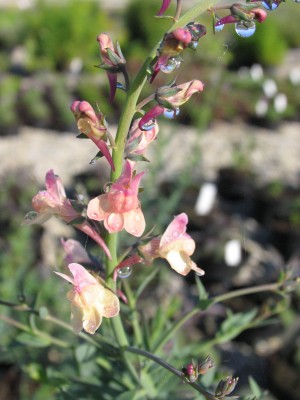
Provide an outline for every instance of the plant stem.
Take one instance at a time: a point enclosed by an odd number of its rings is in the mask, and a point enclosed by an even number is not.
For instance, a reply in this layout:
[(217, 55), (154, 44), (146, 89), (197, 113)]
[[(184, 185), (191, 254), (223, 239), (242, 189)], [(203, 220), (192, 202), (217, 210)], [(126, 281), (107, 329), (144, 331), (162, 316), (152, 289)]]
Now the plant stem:
[(118, 343), (119, 347), (122, 357), (124, 363), (128, 369), (133, 379), (136, 383), (140, 384), (140, 379), (138, 375), (136, 370), (130, 361), (125, 352), (125, 350), (128, 346), (128, 341), (120, 315), (115, 316), (117, 317), (111, 318), (111, 325), (116, 339)]
[(268, 291), (275, 291), (279, 290), (282, 286), (282, 282), (275, 282), (277, 283), (268, 284), (240, 289), (234, 290), (230, 292), (220, 295), (216, 296), (212, 298), (212, 302), (210, 305), (214, 304), (219, 303), (226, 300), (250, 294)]
[[(176, 376), (182, 380), (183, 378), (182, 372), (178, 370), (168, 363), (162, 359), (156, 356), (155, 355), (144, 350), (129, 346), (125, 350), (125, 351), (136, 354), (149, 359), (160, 365)], [(186, 384), (187, 383), (194, 388), (209, 400), (217, 400), (215, 396), (209, 393), (203, 388), (199, 384), (185, 380)]]
[(126, 279), (124, 279), (123, 283), (127, 299), (128, 299), (128, 304), (130, 308), (132, 317), (132, 323), (135, 340), (135, 344), (139, 347), (142, 343), (143, 339), (142, 340), (142, 335), (138, 318), (138, 312), (136, 309), (136, 300), (133, 294), (130, 286)]
[(182, 5), (182, 1), (181, 0), (177, 0), (177, 4), (175, 13), (174, 18), (175, 21), (177, 21), (180, 17)]

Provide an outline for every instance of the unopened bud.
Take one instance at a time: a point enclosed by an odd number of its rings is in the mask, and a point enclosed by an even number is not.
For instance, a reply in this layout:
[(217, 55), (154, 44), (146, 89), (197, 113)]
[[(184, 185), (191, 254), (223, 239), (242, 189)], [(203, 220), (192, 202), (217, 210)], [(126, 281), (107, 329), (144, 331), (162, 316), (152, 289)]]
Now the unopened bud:
[(182, 373), (185, 378), (190, 382), (195, 382), (197, 379), (199, 374), (198, 372), (197, 365), (192, 362), (193, 363), (190, 363), (185, 367), (182, 368)]
[(207, 373), (210, 368), (214, 367), (214, 364), (212, 358), (209, 356), (207, 356), (205, 360), (202, 363), (198, 364), (198, 373), (202, 375)]
[(218, 385), (215, 392), (215, 396), (221, 398), (227, 395), (228, 395), (234, 390), (239, 378), (232, 378), (232, 376), (228, 376), (225, 380), (221, 380)]

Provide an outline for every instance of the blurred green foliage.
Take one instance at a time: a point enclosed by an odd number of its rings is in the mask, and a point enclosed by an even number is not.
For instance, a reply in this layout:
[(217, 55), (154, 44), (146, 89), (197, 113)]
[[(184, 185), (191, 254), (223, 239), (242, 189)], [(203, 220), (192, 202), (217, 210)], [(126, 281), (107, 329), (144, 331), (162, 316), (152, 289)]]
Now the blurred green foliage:
[(24, 35), (23, 42), (30, 55), (30, 65), (31, 69), (46, 69), (63, 70), (69, 67), (70, 62), (73, 58), (78, 57), (85, 60), (84, 65), (87, 66), (94, 61), (99, 53), (96, 40), (99, 30), (106, 31), (109, 27), (109, 22), (99, 6), (99, 2), (74, 0), (60, 3), (51, 3), (44, 0), (39, 0), (35, 8), (24, 13)]
[(21, 78), (17, 76), (9, 75), (8, 74), (2, 79), (0, 79), (0, 127), (3, 134), (7, 134), (6, 129), (13, 128), (18, 125), (19, 121), (19, 117), (17, 111), (17, 95), (20, 88), (21, 82)]
[[(125, 27), (127, 31), (128, 38), (126, 52), (131, 57), (137, 57), (143, 60), (151, 48), (161, 39), (164, 34), (171, 26), (171, 21), (167, 19), (154, 18), (158, 11), (158, 4), (152, 0), (145, 0), (142, 2), (138, 0), (132, 0), (124, 13)], [(168, 10), (168, 14), (172, 15), (172, 9), (174, 12), (174, 8), (170, 7)], [(153, 28), (155, 23), (155, 29)]]

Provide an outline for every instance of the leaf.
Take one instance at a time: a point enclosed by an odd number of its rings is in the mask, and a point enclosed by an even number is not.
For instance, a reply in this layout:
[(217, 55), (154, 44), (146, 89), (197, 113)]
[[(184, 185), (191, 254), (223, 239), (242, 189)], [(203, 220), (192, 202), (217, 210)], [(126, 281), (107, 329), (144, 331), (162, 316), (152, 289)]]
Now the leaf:
[(142, 281), (142, 282), (136, 291), (136, 299), (138, 299), (140, 295), (141, 295), (144, 290), (148, 285), (155, 277), (157, 274), (159, 270), (158, 268), (153, 268), (150, 274), (147, 274), (145, 278)]
[(262, 391), (257, 383), (251, 375), (248, 379), (250, 389), (252, 393), (255, 397), (260, 398), (262, 394)]
[(257, 309), (253, 309), (244, 313), (230, 314), (225, 321), (221, 324), (219, 332), (216, 336), (219, 340), (218, 339), (218, 343), (223, 343), (228, 341), (234, 338), (240, 334), (244, 330), (248, 328), (250, 323), (252, 322), (255, 317), (257, 313)]
[(199, 300), (209, 299), (208, 298), (208, 293), (205, 288), (199, 276), (195, 274), (195, 278), (198, 294)]
[(75, 353), (76, 359), (78, 362), (79, 363), (90, 360), (91, 358), (95, 353), (95, 347), (92, 346), (88, 344), (81, 344), (75, 349)]
[(146, 398), (147, 394), (144, 389), (142, 389), (138, 391), (136, 390), (131, 390), (120, 395), (116, 397), (116, 400), (142, 400)]
[(38, 348), (48, 347), (51, 343), (49, 339), (39, 336), (38, 336), (28, 333), (23, 332), (16, 336), (17, 343), (18, 342), (29, 347), (33, 347)]

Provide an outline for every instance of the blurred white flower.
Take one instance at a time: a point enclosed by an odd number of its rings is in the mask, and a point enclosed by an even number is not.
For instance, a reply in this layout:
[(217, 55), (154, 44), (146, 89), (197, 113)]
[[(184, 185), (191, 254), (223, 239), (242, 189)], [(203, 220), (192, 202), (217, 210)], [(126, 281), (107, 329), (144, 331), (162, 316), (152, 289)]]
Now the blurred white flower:
[(242, 250), (240, 241), (235, 239), (232, 239), (227, 242), (224, 247), (224, 259), (226, 264), (231, 267), (235, 267), (239, 265), (242, 259)]
[(255, 106), (255, 112), (258, 117), (262, 117), (265, 116), (268, 111), (268, 106), (269, 108), (268, 101), (266, 99), (262, 98), (258, 100)]
[(250, 74), (253, 81), (258, 81), (262, 79), (264, 74), (262, 66), (259, 64), (253, 64), (250, 69)]
[(274, 107), (277, 113), (281, 113), (285, 111), (287, 107), (288, 101), (287, 102), (287, 97), (285, 94), (281, 93), (278, 93), (274, 99)]
[(272, 79), (266, 79), (264, 83), (263, 84), (263, 90), (266, 97), (270, 98), (274, 97), (277, 92), (278, 91), (276, 82)]
[(216, 184), (212, 183), (205, 183), (201, 186), (196, 202), (195, 207), (195, 211), (197, 215), (202, 215), (200, 216), (206, 215), (210, 212), (214, 204), (217, 192)]
[(291, 69), (289, 75), (290, 82), (294, 85), (296, 85), (300, 84), (300, 69), (299, 67), (295, 67)]

